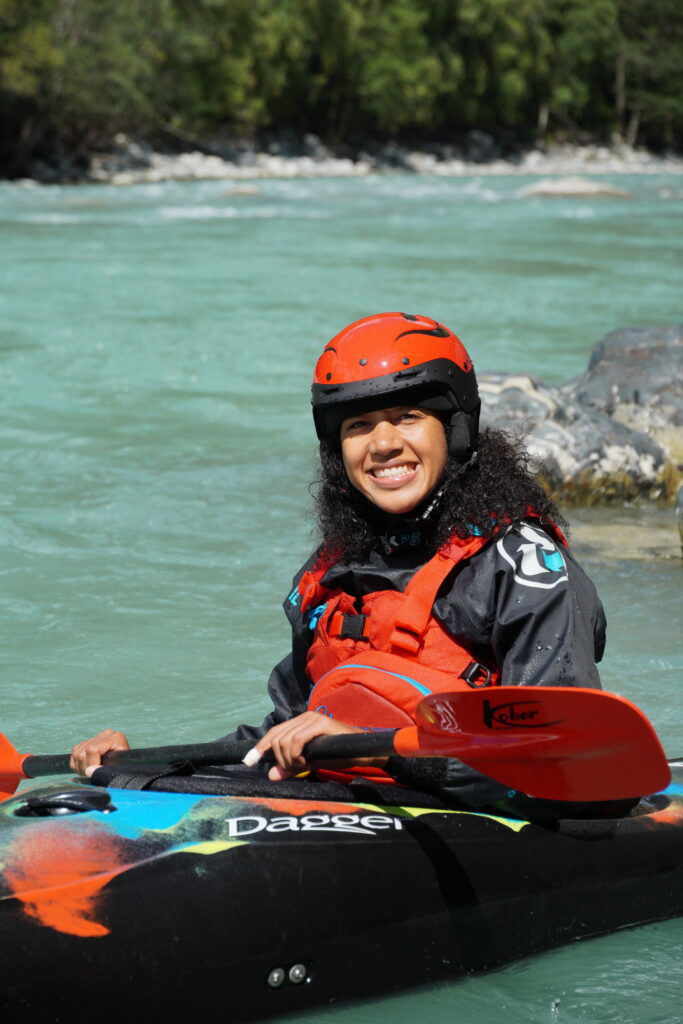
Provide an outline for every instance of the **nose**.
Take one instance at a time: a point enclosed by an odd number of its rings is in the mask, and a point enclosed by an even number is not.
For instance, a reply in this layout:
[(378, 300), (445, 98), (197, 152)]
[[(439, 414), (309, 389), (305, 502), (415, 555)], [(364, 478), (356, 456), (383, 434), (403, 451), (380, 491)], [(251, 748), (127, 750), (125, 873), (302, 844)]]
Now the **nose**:
[(393, 423), (388, 419), (383, 419), (376, 423), (372, 431), (369, 442), (369, 450), (373, 454), (381, 455), (383, 457), (390, 457), (401, 450), (403, 442), (400, 434)]

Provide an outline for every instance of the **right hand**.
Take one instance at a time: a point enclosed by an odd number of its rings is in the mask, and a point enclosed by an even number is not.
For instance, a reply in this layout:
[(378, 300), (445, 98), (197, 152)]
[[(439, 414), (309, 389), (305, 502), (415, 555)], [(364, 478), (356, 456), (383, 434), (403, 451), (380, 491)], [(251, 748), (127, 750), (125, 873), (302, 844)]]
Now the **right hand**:
[(111, 751), (119, 751), (131, 749), (125, 734), (111, 729), (105, 729), (97, 735), (74, 746), (71, 753), (70, 764), (70, 769), (81, 775), (89, 776), (102, 762), (103, 756)]
[[(261, 755), (271, 749), (278, 763), (269, 769), (268, 778), (274, 781), (279, 781), (290, 778), (309, 767), (302, 751), (309, 741), (319, 736), (358, 733), (364, 731), (357, 727), (335, 720), (317, 712), (308, 711), (273, 727), (256, 743), (255, 748)], [(386, 764), (387, 757), (381, 758), (359, 758), (352, 761), (334, 761), (331, 766), (340, 767), (351, 765), (360, 765), (382, 767)], [(328, 762), (316, 762), (323, 768)]]

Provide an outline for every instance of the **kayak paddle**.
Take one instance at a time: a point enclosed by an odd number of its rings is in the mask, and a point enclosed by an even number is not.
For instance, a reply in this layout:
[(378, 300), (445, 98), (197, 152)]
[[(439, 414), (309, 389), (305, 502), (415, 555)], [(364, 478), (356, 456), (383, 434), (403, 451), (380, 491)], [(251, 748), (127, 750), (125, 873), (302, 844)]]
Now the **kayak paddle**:
[[(662, 747), (649, 721), (637, 707), (624, 698), (592, 689), (555, 687), (504, 687), (436, 694), (426, 697), (417, 708), (416, 725), (392, 730), (321, 736), (311, 741), (304, 749), (308, 762), (328, 761), (397, 755), (408, 757), (456, 757), (488, 776), (530, 796), (554, 800), (597, 801), (627, 799), (659, 791), (669, 785), (670, 773)], [(240, 763), (253, 747), (253, 741), (220, 741), (209, 743), (144, 748), (108, 753), (103, 760), (104, 765), (160, 765), (189, 761), (198, 766)], [(13, 794), (21, 779), (69, 773), (69, 755), (23, 755), (0, 733), (0, 800)]]

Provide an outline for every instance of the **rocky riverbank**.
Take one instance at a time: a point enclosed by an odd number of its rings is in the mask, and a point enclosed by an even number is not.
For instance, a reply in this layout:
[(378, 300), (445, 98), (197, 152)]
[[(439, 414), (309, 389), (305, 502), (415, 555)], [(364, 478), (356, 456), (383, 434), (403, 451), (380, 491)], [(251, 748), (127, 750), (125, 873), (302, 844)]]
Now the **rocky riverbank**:
[(491, 136), (481, 131), (472, 131), (456, 142), (412, 145), (395, 142), (381, 144), (369, 142), (366, 147), (351, 151), (348, 147), (335, 150), (326, 147), (317, 136), (309, 134), (299, 138), (283, 136), (256, 144), (240, 140), (189, 141), (183, 146), (156, 148), (148, 142), (118, 135), (106, 151), (93, 154), (86, 166), (75, 168), (57, 160), (53, 163), (36, 161), (32, 170), (34, 180), (49, 183), (69, 181), (97, 181), (121, 185), (176, 180), (335, 177), (357, 177), (379, 172), (402, 172), (446, 176), (515, 174), (520, 175), (568, 175), (636, 173), (683, 173), (683, 158), (679, 155), (658, 155), (621, 144), (610, 146), (560, 144), (524, 149), (504, 147)]
[(544, 485), (563, 503), (589, 505), (643, 499), (672, 502), (683, 480), (683, 327), (629, 327), (610, 333), (593, 348), (586, 372), (558, 388), (550, 386), (532, 376), (491, 373), (479, 374), (483, 423), (501, 427), (521, 435)]

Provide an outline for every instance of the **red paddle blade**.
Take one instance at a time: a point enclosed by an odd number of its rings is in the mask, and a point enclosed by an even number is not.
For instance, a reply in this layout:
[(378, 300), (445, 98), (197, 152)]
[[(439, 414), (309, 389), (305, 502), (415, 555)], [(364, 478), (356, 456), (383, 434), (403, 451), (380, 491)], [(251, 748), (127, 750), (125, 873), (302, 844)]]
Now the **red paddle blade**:
[(20, 781), (25, 777), (22, 770), (23, 761), (26, 755), (19, 753), (5, 736), (0, 733), (0, 801), (6, 799), (14, 794)]
[(595, 801), (624, 799), (656, 792), (668, 786), (671, 777), (666, 758), (652, 726), (642, 712), (628, 700), (596, 690), (558, 687), (500, 687), (428, 696), (420, 703), (416, 714), (421, 751), (457, 757), (492, 778), (534, 797), (573, 801)]

